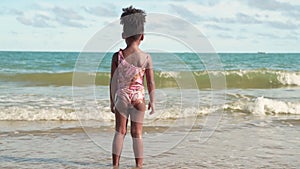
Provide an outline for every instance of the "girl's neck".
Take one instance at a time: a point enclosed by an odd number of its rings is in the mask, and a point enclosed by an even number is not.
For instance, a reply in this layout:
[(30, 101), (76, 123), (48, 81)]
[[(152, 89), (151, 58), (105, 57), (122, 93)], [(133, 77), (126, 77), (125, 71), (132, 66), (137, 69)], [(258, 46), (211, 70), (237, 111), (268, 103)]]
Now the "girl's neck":
[(139, 50), (139, 44), (138, 44), (134, 42), (133, 43), (127, 44), (126, 48), (123, 50), (130, 51), (135, 51)]

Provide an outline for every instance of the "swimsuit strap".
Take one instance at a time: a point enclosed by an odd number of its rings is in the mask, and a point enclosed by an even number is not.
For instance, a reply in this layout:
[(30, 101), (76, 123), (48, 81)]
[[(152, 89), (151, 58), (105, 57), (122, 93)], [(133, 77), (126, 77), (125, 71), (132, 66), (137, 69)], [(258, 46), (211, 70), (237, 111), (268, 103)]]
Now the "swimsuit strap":
[(121, 62), (124, 58), (122, 52), (121, 48), (118, 54), (118, 62), (121, 63)]
[(144, 68), (148, 60), (149, 55), (147, 55), (147, 56), (143, 64), (142, 63), (142, 68)]

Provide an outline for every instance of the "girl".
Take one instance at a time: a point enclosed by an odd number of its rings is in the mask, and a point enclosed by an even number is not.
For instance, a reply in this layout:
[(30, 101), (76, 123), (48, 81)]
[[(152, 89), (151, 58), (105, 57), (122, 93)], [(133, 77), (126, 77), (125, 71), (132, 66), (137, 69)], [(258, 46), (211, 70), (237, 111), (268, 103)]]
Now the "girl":
[(127, 8), (124, 8), (121, 17), (120, 22), (123, 26), (123, 30), (122, 37), (125, 41), (127, 45), (125, 49), (121, 49), (113, 55), (112, 60), (111, 70), (110, 93), (111, 110), (115, 115), (115, 134), (112, 146), (113, 167), (118, 167), (123, 144), (127, 129), (128, 119), (130, 115), (131, 127), (131, 134), (133, 142), (133, 149), (137, 168), (142, 168), (143, 162), (143, 150), (142, 131), (144, 115), (146, 108), (144, 94), (144, 75), (146, 76), (147, 86), (150, 99), (148, 106), (148, 110), (151, 110), (150, 114), (155, 113), (154, 100), (154, 88), (155, 90), (154, 77), (151, 56), (139, 49), (139, 45), (144, 38), (144, 26), (146, 13), (142, 10), (136, 9), (131, 6)]

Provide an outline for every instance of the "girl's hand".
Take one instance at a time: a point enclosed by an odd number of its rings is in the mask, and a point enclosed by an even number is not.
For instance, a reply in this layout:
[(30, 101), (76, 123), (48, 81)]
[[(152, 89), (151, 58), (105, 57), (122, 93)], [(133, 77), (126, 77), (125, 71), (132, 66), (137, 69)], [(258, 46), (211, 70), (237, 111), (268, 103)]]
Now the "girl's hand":
[(114, 114), (115, 112), (115, 108), (114, 104), (111, 104), (110, 107), (112, 113)]
[(149, 111), (151, 107), (151, 112), (149, 114), (151, 115), (155, 113), (155, 105), (151, 102), (150, 101), (148, 105), (148, 109)]

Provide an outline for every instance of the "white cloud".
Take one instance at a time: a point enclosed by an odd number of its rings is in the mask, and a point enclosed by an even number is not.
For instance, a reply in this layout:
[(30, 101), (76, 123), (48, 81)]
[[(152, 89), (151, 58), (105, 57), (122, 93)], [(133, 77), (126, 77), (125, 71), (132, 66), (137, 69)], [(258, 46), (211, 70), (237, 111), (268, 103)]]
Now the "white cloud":
[[(219, 50), (225, 51), (228, 50), (234, 51), (235, 49), (244, 50), (255, 50), (256, 47), (263, 48), (267, 50), (286, 50), (300, 48), (297, 42), (300, 32), (300, 3), (293, 0), (247, 0), (243, 1), (237, 0), (207, 0), (195, 1), (197, 0), (175, 1), (167, 0), (159, 3), (148, 1), (138, 1), (133, 4), (135, 7), (143, 9), (148, 13), (162, 13), (179, 17), (184, 18), (207, 36), (212, 38), (213, 45)], [(32, 43), (36, 45), (40, 44), (38, 41), (43, 39), (53, 46), (48, 48), (63, 48), (67, 46), (71, 50), (71, 44), (67, 45), (66, 41), (71, 41), (74, 46), (74, 50), (79, 50), (89, 37), (109, 23), (118, 20), (123, 8), (130, 5), (129, 1), (112, 2), (108, 3), (104, 1), (74, 1), (60, 1), (44, 1), (36, 2), (35, 0), (30, 3), (13, 3), (1, 8), (0, 13), (1, 20), (9, 26), (0, 30), (1, 34), (6, 36), (7, 42), (10, 39), (8, 35), (19, 39), (21, 45), (26, 38), (30, 38), (31, 32), (35, 31), (39, 33), (40, 39), (32, 39)], [(155, 22), (150, 24), (146, 22), (146, 30), (162, 31), (176, 31), (181, 32), (180, 36), (184, 36), (189, 33), (185, 25), (179, 24), (175, 21), (169, 20), (165, 21), (159, 17)], [(286, 45), (276, 46), (269, 39), (276, 39), (276, 41), (284, 41)], [(260, 43), (252, 44), (255, 40)], [(46, 31), (40, 28), (48, 28)], [(59, 45), (60, 39), (64, 39)], [(26, 33), (29, 36), (23, 37)], [(44, 36), (49, 35), (50, 39)], [(17, 9), (16, 4), (19, 4)], [(14, 34), (10, 33), (13, 30)], [(11, 41), (10, 44), (15, 44)]]
[(200, 21), (201, 21), (201, 17), (192, 11), (185, 7), (181, 5), (177, 5), (171, 4), (169, 6), (171, 10), (171, 12), (174, 12), (185, 19), (186, 19), (194, 23), (196, 23)]
[(282, 29), (292, 30), (299, 29), (299, 25), (297, 24), (295, 24), (291, 22), (282, 22), (270, 21), (266, 23), (272, 27), (279, 29), (283, 30)]
[(257, 19), (256, 18), (255, 16), (251, 16), (243, 13), (237, 13), (236, 16), (236, 21), (237, 23), (248, 24), (257, 24), (261, 23), (261, 21)]
[(276, 11), (280, 12), (284, 15), (288, 17), (299, 18), (300, 16), (300, 5), (294, 4), (292, 4), (288, 2), (282, 2), (275, 0), (249, 0), (247, 1), (249, 6), (252, 7), (262, 10)]
[(1, 7), (0, 10), (0, 15), (22, 15), (23, 13), (23, 12), (17, 9), (13, 8), (9, 8)]
[(107, 6), (103, 6), (89, 7), (83, 7), (84, 10), (88, 13), (94, 15), (98, 17), (115, 17), (119, 15), (116, 10), (116, 6), (115, 6), (112, 4), (108, 4)]
[(18, 17), (17, 15), (16, 20), (25, 25), (29, 25), (30, 26), (44, 28), (48, 27), (52, 27), (52, 26), (48, 24), (49, 18), (42, 15), (36, 15), (32, 18), (28, 18), (23, 15), (19, 16)]
[(234, 24), (257, 24), (261, 23), (261, 21), (252, 16), (242, 13), (235, 13), (237, 14), (233, 17), (225, 17), (227, 18), (222, 17), (218, 18), (219, 17), (214, 17), (206, 20), (208, 20), (213, 21), (217, 23), (221, 23)]
[(214, 21), (215, 23), (224, 24), (229, 24), (242, 25), (240, 24), (247, 25), (252, 24), (265, 25), (276, 29), (287, 30), (292, 30), (299, 29), (299, 24), (290, 22), (291, 21), (279, 20), (271, 20), (272, 18), (267, 17), (263, 18), (259, 17), (261, 16), (257, 14), (253, 15), (252, 16), (244, 13), (238, 13), (234, 16), (236, 17), (229, 18), (225, 18), (221, 17), (221, 18), (214, 17), (206, 20)]
[(216, 30), (227, 31), (231, 31), (232, 29), (222, 26), (219, 26), (215, 24), (205, 24), (204, 26), (208, 28), (215, 29)]
[(224, 39), (234, 39), (235, 37), (233, 35), (225, 34), (218, 34), (218, 37)]
[(44, 28), (46, 27), (50, 28), (51, 27), (55, 27), (59, 25), (61, 25), (69, 27), (76, 27), (80, 28), (87, 27), (83, 24), (84, 18), (85, 17), (81, 16), (78, 12), (76, 12), (72, 9), (68, 9), (56, 6), (52, 6), (48, 5), (45, 6), (35, 5), (36, 10), (30, 11), (21, 12), (14, 10), (10, 10), (15, 12), (12, 12), (16, 14), (17, 14), (16, 19), (18, 21), (23, 24), (28, 26)]
[(56, 6), (52, 9), (52, 10), (55, 15), (55, 20), (62, 25), (73, 27), (77, 27), (81, 28), (86, 27), (83, 23), (79, 22), (81, 21), (85, 18), (83, 17), (73, 10), (71, 9), (66, 9)]
[(207, 6), (214, 6), (220, 3), (222, 1), (220, 0), (211, 0), (205, 1), (201, 0), (203, 1), (197, 1), (199, 4)]
[(9, 14), (19, 15), (23, 15), (23, 12), (19, 10), (15, 9), (10, 9), (9, 12)]
[(289, 3), (285, 2), (280, 2), (276, 0), (248, 0), (247, 2), (249, 6), (258, 8), (264, 10), (281, 11), (287, 11), (299, 9), (299, 6), (295, 6)]
[(54, 14), (58, 17), (61, 17), (65, 19), (72, 20), (81, 20), (84, 18), (78, 14), (78, 13), (71, 9), (66, 9), (61, 7), (55, 6), (52, 10)]
[(257, 33), (257, 36), (264, 38), (273, 39), (275, 39), (282, 38), (280, 37), (277, 35), (276, 35), (269, 33)]

